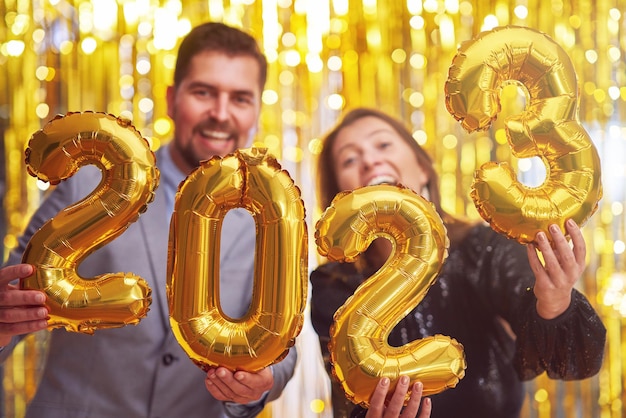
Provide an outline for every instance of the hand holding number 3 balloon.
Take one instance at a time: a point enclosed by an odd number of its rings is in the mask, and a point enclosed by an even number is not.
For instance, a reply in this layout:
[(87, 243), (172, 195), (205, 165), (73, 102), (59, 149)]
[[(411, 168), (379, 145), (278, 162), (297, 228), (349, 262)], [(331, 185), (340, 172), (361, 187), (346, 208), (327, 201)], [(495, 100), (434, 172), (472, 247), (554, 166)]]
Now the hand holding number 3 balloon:
[(423, 382), (423, 394), (427, 396), (455, 386), (464, 375), (466, 366), (462, 345), (448, 336), (437, 335), (414, 341), (401, 347), (392, 347), (386, 342), (394, 326), (419, 304), (436, 278), (446, 257), (449, 243), (443, 223), (432, 204), (410, 190), (399, 186), (381, 185), (366, 187), (338, 194), (317, 223), (315, 237), (318, 251), (331, 260), (351, 262), (370, 245), (375, 238), (386, 237), (393, 243), (393, 253), (383, 267), (365, 281), (335, 314), (329, 347), (334, 376), (341, 382), (347, 397), (355, 403), (368, 407), (370, 397), (381, 377), (389, 377), (392, 383), (390, 393), (401, 375), (408, 375), (412, 382), (419, 381)]
[(600, 161), (596, 148), (578, 119), (578, 89), (576, 75), (571, 61), (563, 49), (545, 34), (528, 28), (508, 26), (482, 33), (473, 40), (462, 44), (453, 60), (445, 87), (447, 110), (470, 132), (488, 128), (500, 110), (498, 93), (501, 87), (511, 81), (520, 83), (527, 89), (529, 101), (524, 112), (505, 121), (506, 133), (514, 155), (520, 158), (540, 157), (546, 165), (546, 181), (538, 188), (526, 187), (518, 181), (512, 169), (505, 163), (488, 162), (477, 171), (472, 187), (471, 196), (481, 216), (490, 223), (493, 229), (523, 243), (532, 242), (539, 231), (545, 231), (549, 238), (548, 224), (557, 224), (565, 234), (565, 222), (569, 217), (581, 226), (595, 211), (602, 194)]
[(35, 273), (19, 283), (23, 289), (39, 289), (46, 293), (49, 312), (49, 328), (65, 327), (69, 331), (91, 334), (95, 329), (118, 327), (136, 323), (147, 313), (151, 300), (151, 289), (143, 279), (131, 273), (111, 273), (88, 279), (80, 277), (77, 272), (78, 265), (93, 251), (109, 242), (119, 235), (145, 211), (148, 203), (152, 201), (159, 181), (159, 173), (155, 165), (155, 158), (147, 142), (128, 121), (104, 113), (84, 112), (58, 116), (31, 137), (26, 152), (26, 162), (29, 173), (54, 185), (74, 175), (82, 165), (93, 164), (102, 169), (103, 177), (97, 188), (81, 201), (60, 211), (58, 215), (44, 224), (32, 237), (25, 250), (22, 261), (35, 266)]
[[(203, 369), (214, 366), (223, 366), (235, 370), (258, 371), (282, 359), (294, 343), (303, 323), (303, 312), (307, 295), (307, 238), (304, 207), (299, 190), (288, 175), (264, 149), (252, 148), (238, 151), (223, 158), (216, 157), (204, 162), (179, 186), (170, 228), (167, 286), (171, 325), (175, 336), (192, 361)], [(253, 215), (257, 228), (254, 287), (251, 306), (244, 318), (234, 319), (224, 315), (219, 304), (219, 269), (221, 224), (228, 210), (239, 207), (245, 208)]]

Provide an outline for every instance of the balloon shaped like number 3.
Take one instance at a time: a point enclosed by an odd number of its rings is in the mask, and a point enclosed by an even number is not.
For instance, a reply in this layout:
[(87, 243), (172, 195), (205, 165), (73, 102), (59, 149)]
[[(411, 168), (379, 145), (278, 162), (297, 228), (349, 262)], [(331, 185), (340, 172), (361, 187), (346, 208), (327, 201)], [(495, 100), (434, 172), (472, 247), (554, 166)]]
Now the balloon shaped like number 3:
[(595, 212), (602, 193), (600, 160), (596, 149), (587, 133), (578, 120), (578, 89), (576, 75), (571, 61), (563, 49), (545, 34), (525, 27), (506, 26), (482, 33), (473, 40), (462, 44), (453, 60), (445, 87), (447, 109), (468, 132), (487, 129), (500, 111), (499, 90), (506, 82), (519, 82), (527, 89), (529, 101), (524, 112), (505, 121), (506, 133), (514, 155), (520, 158), (540, 157), (546, 165), (546, 180), (539, 188), (526, 187), (518, 181), (512, 169), (505, 163), (488, 162), (477, 171), (472, 187), (471, 196), (481, 216), (490, 223), (493, 229), (523, 243), (532, 242), (537, 232), (544, 231), (550, 237), (547, 225), (555, 223), (566, 233), (564, 223), (569, 217), (581, 225)]
[[(170, 228), (167, 286), (171, 326), (177, 340), (193, 362), (204, 370), (212, 366), (223, 366), (235, 370), (257, 371), (283, 358), (294, 343), (303, 325), (303, 312), (307, 295), (307, 237), (304, 206), (299, 190), (288, 175), (265, 149), (252, 148), (238, 151), (223, 158), (216, 157), (204, 162), (179, 186)], [(219, 266), (221, 225), (228, 210), (238, 207), (246, 208), (253, 216), (257, 226), (254, 286), (251, 305), (244, 317), (236, 319), (225, 316), (219, 305)]]
[(131, 273), (110, 273), (86, 280), (77, 274), (78, 265), (93, 251), (117, 237), (144, 212), (152, 200), (159, 181), (159, 172), (155, 165), (155, 158), (147, 142), (128, 121), (105, 113), (85, 112), (57, 116), (31, 137), (26, 152), (27, 171), (31, 174), (54, 185), (74, 175), (82, 165), (93, 164), (103, 170), (103, 178), (97, 188), (81, 201), (60, 211), (55, 217), (44, 224), (31, 238), (25, 250), (22, 261), (35, 266), (35, 273), (19, 282), (23, 289), (39, 289), (46, 293), (49, 312), (49, 329), (63, 327), (70, 331), (92, 334), (95, 329), (119, 327), (136, 323), (147, 313), (151, 300), (151, 289), (143, 279)]
[(370, 397), (381, 377), (389, 377), (394, 387), (400, 375), (408, 375), (412, 382), (422, 381), (424, 395), (434, 394), (456, 385), (464, 375), (466, 366), (462, 345), (450, 337), (437, 335), (414, 341), (400, 347), (392, 347), (386, 342), (394, 326), (422, 300), (438, 274), (446, 257), (449, 243), (443, 223), (432, 204), (410, 190), (401, 186), (379, 185), (366, 187), (338, 194), (317, 223), (315, 239), (319, 253), (332, 260), (353, 262), (377, 237), (385, 237), (393, 243), (393, 253), (383, 267), (364, 282), (335, 314), (329, 347), (334, 376), (340, 381), (347, 397), (355, 403), (368, 407)]

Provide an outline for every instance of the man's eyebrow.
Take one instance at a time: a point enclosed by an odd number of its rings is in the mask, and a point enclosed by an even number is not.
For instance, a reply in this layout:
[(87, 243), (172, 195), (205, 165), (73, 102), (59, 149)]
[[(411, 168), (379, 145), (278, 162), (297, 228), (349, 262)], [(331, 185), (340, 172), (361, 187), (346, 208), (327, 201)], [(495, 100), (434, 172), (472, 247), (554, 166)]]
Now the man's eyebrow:
[[(220, 90), (219, 88), (212, 84), (200, 81), (193, 81), (189, 83), (188, 88), (192, 89), (195, 88), (203, 88), (213, 90)], [(240, 96), (244, 96), (255, 97), (254, 91), (247, 89), (238, 89), (230, 91), (228, 93)]]
[(204, 82), (198, 81), (193, 81), (188, 84), (189, 88), (197, 88), (199, 87), (211, 89), (216, 89), (216, 87), (210, 84)]
[(244, 95), (252, 97), (256, 96), (254, 92), (250, 90), (243, 89), (241, 90), (235, 90), (232, 92), (238, 95)]

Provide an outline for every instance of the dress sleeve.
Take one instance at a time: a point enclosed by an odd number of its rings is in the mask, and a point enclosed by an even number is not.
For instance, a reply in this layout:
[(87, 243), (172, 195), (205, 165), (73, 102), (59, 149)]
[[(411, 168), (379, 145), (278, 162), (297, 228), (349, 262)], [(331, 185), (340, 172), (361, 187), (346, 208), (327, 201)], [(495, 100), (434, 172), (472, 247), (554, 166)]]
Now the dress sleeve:
[(544, 372), (552, 379), (571, 380), (588, 378), (599, 372), (602, 362), (606, 337), (606, 330), (599, 317), (587, 299), (578, 290), (573, 290), (571, 306), (558, 317), (550, 320), (542, 319), (535, 310), (536, 299), (531, 288), (524, 297), (529, 300), (524, 305), (528, 308), (520, 313), (520, 320), (514, 328), (517, 335), (516, 350), (514, 361), (515, 368), (523, 380), (529, 380)]
[(529, 264), (525, 247), (515, 241), (489, 230), (481, 241), (486, 242), (482, 256), (475, 255), (477, 259), (482, 259), (482, 266), (478, 285), (484, 289), (489, 300), (484, 302), (493, 305), (496, 314), (507, 321), (516, 337), (514, 360), (514, 365), (518, 374), (522, 380), (532, 379), (545, 371), (550, 378), (565, 380), (582, 379), (592, 376), (598, 372), (602, 363), (606, 336), (606, 330), (600, 318), (585, 296), (577, 290), (572, 290), (572, 301), (568, 309), (558, 317), (550, 320), (542, 319), (536, 311), (536, 298), (533, 291), (535, 279)]

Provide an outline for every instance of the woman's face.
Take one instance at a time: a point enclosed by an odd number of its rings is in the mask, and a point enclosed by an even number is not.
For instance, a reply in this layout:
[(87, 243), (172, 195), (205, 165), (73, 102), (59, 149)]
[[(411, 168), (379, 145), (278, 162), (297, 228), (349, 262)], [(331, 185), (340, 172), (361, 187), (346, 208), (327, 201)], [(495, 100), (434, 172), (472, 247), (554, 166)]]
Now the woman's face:
[(384, 183), (401, 184), (411, 189), (417, 193), (421, 192), (428, 180), (418, 163), (416, 155), (410, 147), (388, 123), (374, 116), (367, 116), (358, 120), (341, 130), (337, 136), (332, 148), (333, 159), (339, 190), (352, 190), (359, 187)]

